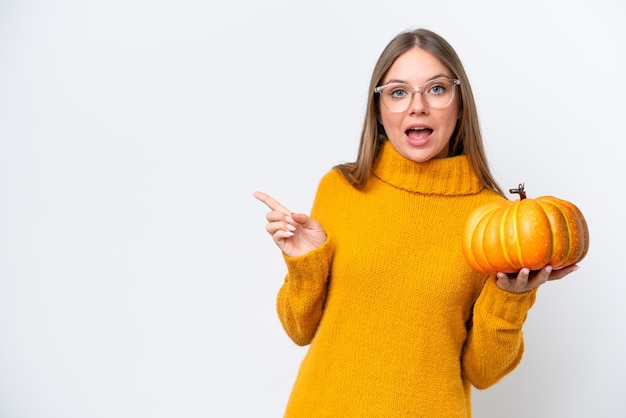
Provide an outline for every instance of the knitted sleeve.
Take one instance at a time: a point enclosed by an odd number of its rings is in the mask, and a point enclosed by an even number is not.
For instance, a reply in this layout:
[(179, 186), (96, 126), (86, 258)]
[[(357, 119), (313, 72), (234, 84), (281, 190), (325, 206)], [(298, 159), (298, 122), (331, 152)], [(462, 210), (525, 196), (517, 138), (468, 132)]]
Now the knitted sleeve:
[(279, 291), (277, 299), (277, 310), (279, 318), (286, 332), (295, 343), (301, 346), (309, 344), (314, 336), (322, 316), (324, 304), (327, 292), (327, 285), (332, 255), (332, 251), (328, 240), (322, 246), (304, 255), (295, 258), (284, 256), (288, 270), (285, 280)]
[(278, 316), (286, 332), (295, 343), (302, 346), (310, 343), (314, 336), (322, 316), (327, 294), (331, 267), (334, 251), (330, 231), (333, 220), (333, 204), (343, 181), (341, 176), (335, 170), (331, 170), (320, 180), (311, 212), (311, 216), (321, 223), (328, 237), (326, 243), (311, 252), (295, 258), (284, 256), (288, 271), (284, 283), (279, 291), (277, 302)]
[(493, 385), (517, 367), (522, 358), (524, 347), (522, 328), (529, 310), (535, 301), (537, 288), (527, 292), (519, 294), (507, 292), (501, 289), (496, 285), (495, 276), (491, 276), (486, 282), (474, 306), (472, 322), (464, 349), (462, 361), (463, 370), (471, 383), (478, 389), (485, 389)]

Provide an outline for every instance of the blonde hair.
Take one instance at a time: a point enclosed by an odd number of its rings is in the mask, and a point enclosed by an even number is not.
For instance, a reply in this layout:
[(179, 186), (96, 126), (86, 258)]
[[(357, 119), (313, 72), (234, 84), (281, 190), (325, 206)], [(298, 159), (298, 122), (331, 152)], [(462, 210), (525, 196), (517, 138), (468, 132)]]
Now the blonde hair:
[(428, 51), (441, 61), (452, 73), (454, 78), (460, 79), (459, 92), (460, 117), (449, 143), (448, 156), (467, 155), (475, 172), (486, 187), (504, 196), (503, 192), (494, 179), (489, 169), (483, 145), (475, 103), (468, 78), (459, 57), (449, 43), (439, 35), (426, 29), (419, 29), (401, 33), (391, 40), (381, 54), (374, 68), (370, 82), (366, 113), (362, 129), (356, 162), (341, 164), (335, 166), (355, 188), (360, 189), (365, 187), (381, 145), (386, 139), (383, 127), (379, 121), (379, 101), (374, 92), (375, 87), (379, 85), (396, 59), (407, 51), (415, 47)]

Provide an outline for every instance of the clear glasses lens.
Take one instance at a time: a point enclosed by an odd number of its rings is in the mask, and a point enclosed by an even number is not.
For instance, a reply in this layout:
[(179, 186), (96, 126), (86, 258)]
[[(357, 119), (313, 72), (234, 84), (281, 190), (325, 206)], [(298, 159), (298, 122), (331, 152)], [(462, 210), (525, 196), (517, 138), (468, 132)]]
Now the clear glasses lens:
[(455, 86), (459, 83), (458, 80), (440, 79), (436, 79), (425, 84), (419, 89), (415, 90), (409, 85), (402, 83), (392, 83), (375, 89), (381, 96), (383, 104), (392, 112), (404, 112), (409, 108), (413, 100), (414, 94), (418, 93), (422, 93), (422, 98), (427, 106), (432, 109), (438, 109), (447, 107), (453, 101), (455, 90)]

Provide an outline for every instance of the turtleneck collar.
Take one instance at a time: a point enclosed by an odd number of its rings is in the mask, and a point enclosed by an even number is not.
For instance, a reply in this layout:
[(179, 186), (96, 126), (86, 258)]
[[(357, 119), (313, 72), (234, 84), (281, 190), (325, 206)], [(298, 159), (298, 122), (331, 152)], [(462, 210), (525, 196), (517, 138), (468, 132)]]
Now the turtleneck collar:
[(446, 158), (434, 159), (420, 163), (412, 161), (398, 153), (387, 139), (382, 145), (373, 170), (373, 175), (382, 181), (397, 188), (416, 193), (444, 195), (465, 195), (478, 193), (484, 187), (474, 172), (467, 156), (464, 155)]

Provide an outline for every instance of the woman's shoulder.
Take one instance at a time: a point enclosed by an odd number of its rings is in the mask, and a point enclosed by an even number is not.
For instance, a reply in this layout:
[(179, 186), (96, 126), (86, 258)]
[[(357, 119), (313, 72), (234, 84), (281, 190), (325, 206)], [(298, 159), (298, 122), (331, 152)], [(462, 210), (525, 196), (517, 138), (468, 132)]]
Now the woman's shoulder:
[(333, 167), (324, 174), (319, 181), (316, 194), (318, 200), (337, 202), (353, 194), (351, 193), (358, 191), (346, 178), (342, 172), (338, 168)]
[(324, 174), (321, 178), (319, 182), (319, 187), (344, 187), (348, 186), (352, 187), (348, 180), (345, 176), (337, 167), (333, 167)]
[(495, 191), (487, 187), (483, 187), (479, 193), (475, 195), (477, 201), (481, 204), (485, 204), (495, 202), (503, 201), (507, 200), (506, 197)]

